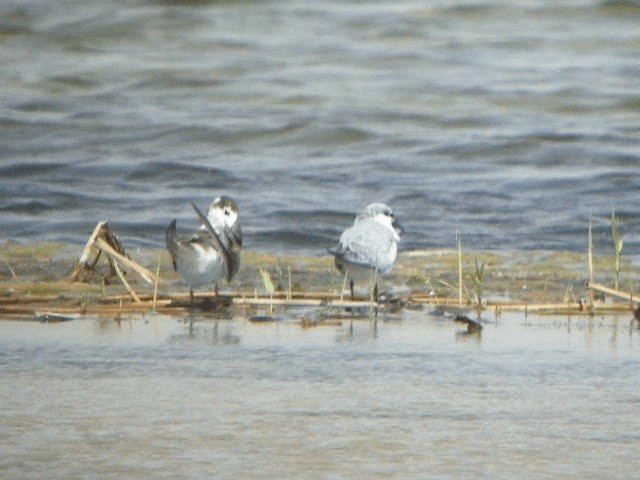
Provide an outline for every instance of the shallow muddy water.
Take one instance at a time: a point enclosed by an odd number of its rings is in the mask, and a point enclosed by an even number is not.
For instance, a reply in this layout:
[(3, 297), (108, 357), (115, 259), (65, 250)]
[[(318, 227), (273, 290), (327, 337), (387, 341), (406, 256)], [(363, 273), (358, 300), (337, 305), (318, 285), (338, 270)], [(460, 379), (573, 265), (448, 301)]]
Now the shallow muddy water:
[(90, 319), (48, 324), (12, 321), (0, 321), (0, 478), (418, 478), (634, 478), (640, 468), (638, 445), (640, 441), (640, 329), (630, 318), (564, 318), (509, 315), (486, 325), (481, 336), (469, 336), (449, 320), (422, 312), (405, 312), (401, 318), (382, 318), (374, 325), (366, 320), (344, 321), (340, 324), (306, 329), (296, 322), (252, 323), (243, 319), (221, 320), (194, 317), (192, 322), (161, 316), (138, 317), (134, 320)]

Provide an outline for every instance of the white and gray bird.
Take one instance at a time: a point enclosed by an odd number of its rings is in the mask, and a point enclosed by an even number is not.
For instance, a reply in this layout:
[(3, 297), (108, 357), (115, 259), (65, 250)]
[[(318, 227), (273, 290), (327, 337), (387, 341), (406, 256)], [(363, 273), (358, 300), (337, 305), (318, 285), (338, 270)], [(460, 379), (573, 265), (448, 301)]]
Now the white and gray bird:
[(228, 283), (238, 271), (240, 266), (240, 253), (242, 245), (242, 232), (238, 218), (239, 210), (235, 201), (227, 196), (220, 196), (213, 201), (208, 208), (206, 217), (192, 202), (193, 207), (203, 223), (196, 232), (189, 236), (179, 236), (176, 231), (176, 220), (171, 221), (166, 233), (166, 245), (171, 257), (174, 268), (190, 286), (190, 295), (193, 302), (193, 288), (208, 284), (215, 284), (216, 290), (218, 282), (224, 278)]
[(337, 247), (328, 251), (334, 255), (337, 269), (350, 280), (351, 298), (354, 299), (354, 282), (360, 280), (373, 280), (374, 297), (377, 297), (377, 277), (389, 273), (392, 269), (397, 257), (397, 244), (400, 240), (399, 234), (404, 231), (397, 221), (391, 208), (385, 204), (377, 202), (369, 204), (356, 217), (353, 225), (342, 233)]

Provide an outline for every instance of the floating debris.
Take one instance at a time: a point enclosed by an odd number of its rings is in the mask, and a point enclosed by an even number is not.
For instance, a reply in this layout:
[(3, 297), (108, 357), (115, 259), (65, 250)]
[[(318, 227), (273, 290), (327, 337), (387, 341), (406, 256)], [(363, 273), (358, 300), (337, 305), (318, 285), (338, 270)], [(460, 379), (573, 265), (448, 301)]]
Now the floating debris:
[(35, 319), (42, 323), (55, 323), (64, 322), (81, 319), (83, 317), (79, 314), (75, 314), (67, 315), (58, 313), (48, 312), (35, 312)]
[(468, 333), (473, 333), (480, 332), (483, 328), (482, 323), (478, 320), (474, 320), (465, 315), (457, 315), (454, 319), (455, 322), (458, 323), (466, 324)]
[(281, 317), (276, 317), (269, 315), (253, 315), (249, 317), (249, 321), (255, 323), (279, 322), (283, 320)]

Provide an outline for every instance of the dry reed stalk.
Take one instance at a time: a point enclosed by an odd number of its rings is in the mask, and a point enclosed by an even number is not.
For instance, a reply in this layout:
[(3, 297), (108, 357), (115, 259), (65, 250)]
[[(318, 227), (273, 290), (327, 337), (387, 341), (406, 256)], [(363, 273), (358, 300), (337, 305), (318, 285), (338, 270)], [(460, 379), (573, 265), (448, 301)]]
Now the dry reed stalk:
[(611, 235), (613, 244), (614, 252), (614, 289), (618, 291), (619, 279), (620, 267), (620, 263), (621, 255), (623, 247), (623, 241), (620, 236), (619, 227), (619, 221), (615, 214), (614, 210), (612, 207), (611, 220)]
[[(118, 294), (116, 295), (103, 296), (96, 300), (104, 304), (118, 302), (122, 300), (128, 300), (131, 296), (127, 294)], [(142, 293), (138, 294), (138, 298), (143, 302), (147, 301), (152, 303), (153, 295), (151, 294), (146, 294)], [(188, 297), (188, 294), (185, 296)]]
[[(108, 256), (110, 265), (113, 273), (115, 272), (130, 293), (136, 298), (138, 297), (125, 279), (123, 273), (119, 267), (118, 262), (125, 267), (137, 273), (142, 279), (148, 283), (153, 284), (155, 280), (153, 273), (127, 257), (117, 238), (110, 230), (106, 221), (102, 221), (97, 224), (89, 238), (81, 255), (79, 261), (72, 274), (70, 280), (75, 281), (83, 270), (89, 268), (93, 268), (96, 264), (100, 256), (103, 252)], [(98, 250), (93, 262), (89, 260), (94, 249)]]
[[(339, 299), (339, 295), (333, 292), (315, 292), (312, 291), (308, 292), (295, 292), (291, 294), (291, 300), (308, 298), (315, 299)], [(257, 290), (255, 289), (250, 291), (246, 290), (237, 290), (233, 296), (237, 298), (240, 297), (258, 297)], [(287, 293), (282, 291), (278, 292), (276, 291), (273, 295), (273, 299), (287, 299)], [(201, 293), (194, 294), (194, 296), (210, 296), (210, 292), (203, 292)]]
[(6, 259), (3, 259), (3, 261), (10, 272), (14, 280), (17, 280), (17, 276), (15, 272), (9, 263)]
[(517, 311), (522, 310), (530, 311), (553, 310), (567, 310), (579, 312), (584, 310), (584, 305), (579, 302), (570, 302), (546, 303), (542, 304), (536, 303), (510, 302), (487, 302), (487, 307), (497, 307), (504, 311), (513, 310)]
[(119, 262), (124, 266), (134, 271), (145, 281), (150, 284), (154, 284), (154, 274), (134, 261), (130, 259), (118, 252), (107, 242), (102, 237), (98, 237), (95, 242), (95, 246), (106, 253), (110, 258)]
[(588, 264), (589, 282), (594, 282), (593, 256), (593, 252), (592, 231), (592, 221), (591, 210), (589, 215), (588, 234)]
[(432, 304), (439, 305), (437, 304), (448, 305), (459, 305), (459, 298), (441, 297), (431, 297), (426, 294), (412, 294), (409, 301), (421, 304)]
[(48, 294), (46, 295), (29, 295), (28, 297), (24, 296), (24, 297), (17, 295), (4, 297), (0, 297), (0, 305), (9, 304), (13, 304), (20, 303), (24, 301), (28, 301), (30, 303), (38, 303), (51, 302), (55, 301), (59, 299), (59, 295), (54, 295)]
[(598, 291), (602, 293), (629, 301), (631, 303), (640, 303), (640, 299), (636, 297), (635, 299), (632, 294), (618, 290), (610, 288), (600, 284), (591, 281), (587, 283), (587, 289)]
[(86, 243), (78, 263), (71, 274), (70, 281), (76, 281), (81, 272), (86, 268), (94, 266), (99, 257), (99, 252), (90, 266), (89, 259), (93, 250), (96, 239), (103, 233), (103, 229), (107, 228), (107, 221), (99, 221)]
[[(0, 316), (32, 316), (37, 312), (46, 311), (51, 314), (70, 315), (116, 315), (145, 313), (154, 309), (160, 313), (171, 314), (185, 310), (185, 305), (174, 305), (175, 298), (156, 299), (155, 303), (151, 300), (129, 303), (130, 296), (111, 296), (109, 303), (102, 299), (96, 304), (84, 305), (77, 300), (66, 301), (62, 304), (60, 298), (53, 298), (51, 304), (27, 301), (23, 298), (14, 298), (14, 304), (0, 304)], [(376, 308), (380, 305), (369, 300), (349, 301), (314, 299), (297, 299), (245, 298), (233, 297), (232, 307), (278, 305), (285, 307), (310, 307), (336, 309), (352, 308), (365, 309)], [(562, 303), (547, 303), (543, 304), (515, 302), (494, 302), (488, 301), (487, 308), (493, 307), (496, 311), (519, 311), (528, 313), (570, 315), (593, 314), (582, 302)], [(614, 303), (598, 306), (598, 314), (617, 314), (630, 311), (630, 304)], [(412, 302), (419, 304), (429, 303), (439, 305), (456, 305), (457, 298), (411, 298)], [(603, 289), (607, 293), (613, 293), (611, 289), (595, 284), (597, 290)], [(638, 301), (628, 298), (624, 292), (617, 292), (626, 300)]]
[(158, 255), (158, 262), (154, 282), (154, 290), (153, 297), (152, 310), (155, 311), (156, 309), (157, 296), (158, 288), (159, 277), (161, 262), (161, 255)]
[(81, 255), (79, 262), (82, 265), (87, 265), (90, 256), (94, 245), (97, 238), (101, 235), (104, 228), (108, 228), (106, 221), (101, 221), (95, 226), (94, 230), (89, 238)]
[[(591, 284), (594, 280), (593, 255), (593, 248), (592, 225), (592, 214), (590, 209), (589, 215), (588, 234), (588, 267), (589, 281)], [(589, 289), (589, 297), (591, 305), (593, 305), (595, 301), (595, 297), (593, 291)]]
[(137, 294), (124, 277), (124, 276), (119, 267), (117, 261), (113, 261), (112, 264), (119, 278), (125, 287), (129, 292), (132, 298), (138, 303), (142, 302), (141, 301)]
[(458, 262), (458, 303), (460, 306), (463, 304), (462, 300), (463, 294), (463, 288), (462, 279), (463, 275), (462, 266), (462, 247), (461, 238), (458, 229), (456, 229), (457, 258)]
[(259, 306), (264, 305), (299, 306), (321, 306), (327, 303), (320, 300), (305, 299), (295, 300), (296, 299), (289, 300), (285, 299), (252, 297), (251, 298), (244, 297), (240, 298), (233, 298), (233, 305), (255, 305)]

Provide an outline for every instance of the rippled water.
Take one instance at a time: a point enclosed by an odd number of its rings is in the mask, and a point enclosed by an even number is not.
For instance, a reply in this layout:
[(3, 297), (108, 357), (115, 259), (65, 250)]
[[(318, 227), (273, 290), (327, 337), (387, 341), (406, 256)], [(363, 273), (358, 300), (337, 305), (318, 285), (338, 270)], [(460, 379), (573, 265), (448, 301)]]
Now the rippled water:
[(640, 247), (638, 126), (637, 23), (640, 6), (635, 1), (433, 1), (311, 2), (306, 0), (246, 2), (130, 0), (78, 1), (7, 0), (0, 5), (0, 238), (83, 242), (99, 219), (109, 219), (127, 244), (161, 247), (166, 226), (176, 216), (184, 228), (196, 225), (189, 200), (204, 206), (216, 195), (227, 192), (239, 201), (249, 249), (323, 254), (360, 208), (374, 198), (391, 203), (407, 228), (404, 249), (452, 246), (456, 227), (471, 248), (521, 248), (584, 249), (589, 210), (595, 215), (596, 248), (609, 248), (606, 236), (611, 206), (618, 210), (628, 252)]
[(449, 321), (416, 312), (379, 321), (376, 327), (364, 320), (310, 329), (295, 323), (256, 324), (241, 320), (194, 319), (193, 325), (156, 315), (117, 323), (110, 319), (91, 319), (55, 324), (0, 321), (0, 476), (4, 478), (426, 478), (636, 478), (639, 468), (640, 420), (637, 414), (640, 403), (640, 329), (630, 319), (511, 317), (486, 325), (481, 337), (464, 335)]

